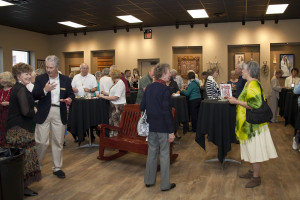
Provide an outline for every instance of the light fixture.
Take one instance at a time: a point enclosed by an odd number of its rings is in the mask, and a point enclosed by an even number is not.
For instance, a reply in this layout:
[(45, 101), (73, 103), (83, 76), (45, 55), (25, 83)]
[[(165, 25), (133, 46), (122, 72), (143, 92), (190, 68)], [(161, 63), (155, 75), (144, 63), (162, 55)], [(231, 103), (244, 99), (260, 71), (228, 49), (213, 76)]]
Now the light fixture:
[(114, 28), (114, 33), (117, 33), (117, 28)]
[(187, 10), (188, 13), (194, 18), (207, 18), (209, 17), (206, 11), (204, 10), (206, 9), (196, 9), (194, 10)]
[(204, 27), (208, 27), (208, 23), (203, 24), (206, 26)]
[(74, 32), (74, 36), (77, 36), (77, 32)]
[(68, 21), (62, 21), (64, 22), (59, 22), (57, 23), (61, 24), (75, 28), (82, 28), (87, 26), (85, 26), (74, 22)]
[(85, 31), (84, 30), (83, 35), (87, 35), (87, 32)]
[(275, 19), (275, 24), (278, 24), (279, 20), (277, 19)]
[(67, 33), (65, 31), (64, 36), (65, 37), (67, 37)]
[(126, 30), (128, 33), (129, 31), (129, 27), (127, 25)]
[(139, 29), (141, 30), (139, 31), (143, 31), (143, 27), (141, 25)]
[(242, 23), (243, 27), (245, 24), (245, 20), (243, 18)]
[(192, 22), (190, 25), (191, 28), (194, 28), (194, 24)]
[(135, 17), (131, 15), (126, 15), (122, 16), (116, 16), (116, 17), (129, 23), (141, 23), (142, 21)]
[(175, 26), (177, 30), (178, 28), (179, 30), (179, 24), (177, 22)]
[(266, 14), (280, 14), (284, 13), (289, 4), (272, 4), (274, 5), (269, 5), (267, 9)]
[(261, 21), (261, 24), (264, 24), (265, 22), (263, 18)]
[(0, 7), (7, 6), (8, 6), (15, 5), (6, 1), (0, 0)]

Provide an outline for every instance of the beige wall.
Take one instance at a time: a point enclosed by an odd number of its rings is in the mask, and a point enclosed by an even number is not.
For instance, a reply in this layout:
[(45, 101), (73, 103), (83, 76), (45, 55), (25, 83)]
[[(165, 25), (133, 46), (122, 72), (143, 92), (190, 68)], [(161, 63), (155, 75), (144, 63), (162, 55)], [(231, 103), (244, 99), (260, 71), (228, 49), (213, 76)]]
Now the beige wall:
[[(299, 42), (300, 28), (299, 24), (300, 20), (282, 20), (277, 24), (272, 21), (266, 21), (264, 25), (261, 25), (260, 22), (248, 22), (243, 27), (240, 22), (234, 23), (225, 23), (211, 24), (206, 28), (202, 25), (195, 25), (193, 29), (188, 26), (181, 26), (177, 30), (175, 26), (161, 27), (156, 27), (152, 28), (153, 34), (153, 40), (143, 40), (143, 33), (138, 29), (130, 29), (130, 33), (125, 30), (119, 30), (116, 34), (112, 31), (92, 32), (88, 32), (86, 36), (80, 34), (76, 37), (71, 35), (66, 38), (61, 34), (50, 37), (51, 51), (52, 52), (62, 57), (62, 52), (75, 51), (84, 51), (84, 61), (90, 64), (91, 60), (91, 51), (102, 50), (115, 50), (115, 64), (120, 66), (122, 71), (136, 65), (137, 59), (160, 58), (160, 61), (169, 63), (174, 66), (172, 47), (181, 46), (202, 46), (202, 62), (203, 70), (208, 69), (208, 62), (216, 60), (220, 62), (221, 74), (217, 82), (225, 82), (228, 78), (228, 45), (255, 44), (260, 44), (260, 65), (265, 61), (270, 61), (270, 43)], [(264, 88), (267, 92), (270, 90), (270, 76), (262, 77), (261, 81)], [(289, 31), (292, 26), (294, 31)]]
[(49, 56), (50, 50), (49, 43), (51, 38), (47, 35), (37, 33), (23, 30), (9, 27), (0, 25), (0, 48), (2, 48), (3, 56), (3, 71), (10, 71), (12, 64), (12, 50), (23, 50), (30, 51), (34, 55), (35, 59), (33, 61), (31, 58), (31, 63), (34, 68), (37, 59), (45, 59), (48, 54)]

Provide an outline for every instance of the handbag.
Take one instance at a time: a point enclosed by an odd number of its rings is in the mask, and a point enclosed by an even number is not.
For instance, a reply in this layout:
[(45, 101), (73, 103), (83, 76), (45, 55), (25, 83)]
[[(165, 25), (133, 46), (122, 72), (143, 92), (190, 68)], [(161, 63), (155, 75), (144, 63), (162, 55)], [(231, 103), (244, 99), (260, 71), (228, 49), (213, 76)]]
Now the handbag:
[(251, 124), (259, 124), (263, 123), (268, 122), (272, 119), (273, 115), (271, 110), (266, 101), (264, 100), (263, 95), (263, 91), (261, 85), (258, 83), (260, 87), (261, 91), (262, 104), (260, 108), (256, 109), (246, 109), (246, 121)]
[(147, 121), (146, 109), (145, 112), (142, 113), (141, 117), (138, 122), (137, 127), (137, 131), (139, 136), (145, 136), (147, 137), (149, 133), (149, 124)]

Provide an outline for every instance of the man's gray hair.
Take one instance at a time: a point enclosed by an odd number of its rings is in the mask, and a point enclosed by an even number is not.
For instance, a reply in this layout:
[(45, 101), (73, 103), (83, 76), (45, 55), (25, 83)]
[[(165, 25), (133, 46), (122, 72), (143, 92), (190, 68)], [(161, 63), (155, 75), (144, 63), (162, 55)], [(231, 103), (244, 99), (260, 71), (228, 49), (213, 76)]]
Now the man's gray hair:
[(104, 76), (105, 75), (109, 75), (110, 69), (108, 68), (104, 68), (102, 72)]
[(250, 76), (250, 77), (254, 78), (259, 79), (260, 72), (260, 68), (258, 63), (255, 61), (250, 61), (248, 62), (243, 64), (244, 69), (249, 72)]
[(59, 67), (60, 62), (58, 57), (54, 55), (50, 55), (46, 57), (45, 61), (46, 63), (49, 62), (53, 62), (57, 68), (58, 67)]
[(177, 70), (173, 69), (169, 71), (171, 72), (169, 73), (172, 73), (177, 74)]

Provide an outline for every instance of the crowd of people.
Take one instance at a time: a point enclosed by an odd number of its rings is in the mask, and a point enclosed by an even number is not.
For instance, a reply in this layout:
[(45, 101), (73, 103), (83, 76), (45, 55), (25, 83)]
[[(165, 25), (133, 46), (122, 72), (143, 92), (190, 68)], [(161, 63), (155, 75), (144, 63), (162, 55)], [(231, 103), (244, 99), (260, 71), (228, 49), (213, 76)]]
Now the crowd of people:
[[(107, 99), (110, 103), (109, 125), (119, 126), (124, 106), (129, 103), (140, 104), (141, 111), (147, 110), (147, 120), (149, 124), (148, 153), (145, 177), (145, 187), (155, 186), (158, 150), (160, 154), (161, 174), (161, 191), (167, 191), (176, 187), (176, 183), (170, 183), (169, 164), (169, 155), (170, 143), (176, 138), (180, 139), (179, 135), (175, 134), (172, 112), (172, 96), (186, 95), (191, 124), (191, 132), (197, 132), (198, 113), (203, 99), (221, 99), (220, 87), (216, 80), (219, 75), (219, 69), (215, 67), (203, 72), (200, 79), (194, 71), (188, 71), (186, 80), (167, 64), (159, 64), (149, 70), (147, 74), (141, 76), (138, 69), (126, 70), (122, 73), (118, 66), (114, 65), (101, 71), (97, 71), (94, 75), (89, 73), (89, 66), (83, 62), (80, 66), (80, 70), (78, 74), (71, 73), (68, 77), (61, 74), (58, 70), (60, 62), (57, 56), (51, 55), (45, 59), (46, 70), (39, 69), (34, 72), (30, 65), (23, 63), (19, 63), (13, 66), (11, 72), (4, 72), (0, 74), (0, 83), (2, 87), (0, 91), (0, 146), (6, 148), (20, 148), (25, 150), (24, 174), (24, 196), (34, 196), (39, 193), (28, 188), (30, 184), (41, 179), (41, 172), (43, 160), (51, 138), (52, 148), (53, 174), (60, 178), (65, 178), (67, 174), (62, 170), (63, 162), (63, 148), (67, 119), (67, 106), (71, 104), (75, 97), (84, 97), (89, 98), (94, 97)], [(230, 72), (230, 79), (227, 84), (231, 84), (233, 93), (232, 97), (228, 97), (229, 103), (237, 105), (236, 126), (236, 137), (240, 141), (241, 159), (251, 163), (249, 171), (239, 177), (250, 179), (250, 182), (246, 184), (246, 188), (252, 188), (261, 185), (260, 170), (260, 163), (278, 157), (276, 152), (267, 123), (257, 124), (252, 124), (246, 121), (246, 109), (258, 109), (266, 98), (259, 81), (259, 66), (257, 62), (251, 61), (246, 63), (235, 66), (235, 70)], [(276, 123), (279, 92), (284, 88), (294, 88), (294, 94), (300, 94), (300, 78), (297, 77), (298, 69), (294, 68), (291, 71), (291, 76), (286, 78), (284, 87), (278, 83), (284, 72), (278, 69), (271, 81), (271, 89), (270, 104), (273, 114), (271, 122)], [(297, 150), (300, 137), (296, 130), (293, 140), (293, 148)], [(131, 102), (130, 91), (137, 91), (137, 97), (135, 102)], [(109, 137), (117, 136), (118, 131), (110, 131)], [(296, 129), (300, 131), (300, 115), (297, 120)], [(299, 114), (300, 112), (300, 97), (299, 99)]]

